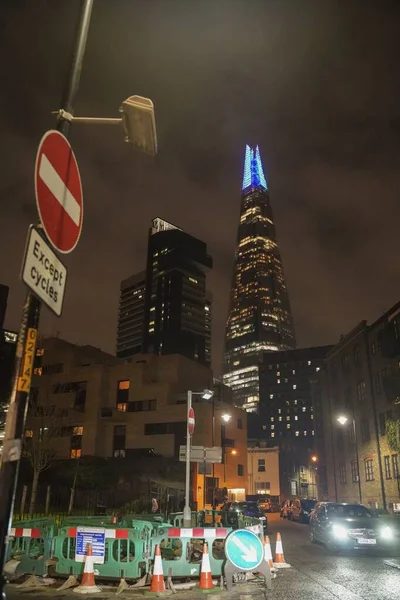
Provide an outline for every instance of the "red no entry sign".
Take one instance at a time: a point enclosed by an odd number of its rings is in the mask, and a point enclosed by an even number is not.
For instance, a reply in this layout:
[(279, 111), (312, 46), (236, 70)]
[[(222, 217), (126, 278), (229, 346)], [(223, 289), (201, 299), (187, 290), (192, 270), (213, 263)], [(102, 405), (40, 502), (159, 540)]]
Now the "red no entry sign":
[(56, 250), (62, 253), (68, 253), (75, 249), (81, 235), (83, 219), (83, 199), (81, 181), (78, 165), (72, 149), (67, 139), (59, 132), (55, 130), (50, 130), (43, 136), (38, 149), (35, 167), (35, 192), (38, 211), (45, 232), (50, 242)]
[(195, 416), (194, 409), (192, 408), (190, 408), (188, 415), (188, 430), (190, 435), (193, 435), (195, 427)]

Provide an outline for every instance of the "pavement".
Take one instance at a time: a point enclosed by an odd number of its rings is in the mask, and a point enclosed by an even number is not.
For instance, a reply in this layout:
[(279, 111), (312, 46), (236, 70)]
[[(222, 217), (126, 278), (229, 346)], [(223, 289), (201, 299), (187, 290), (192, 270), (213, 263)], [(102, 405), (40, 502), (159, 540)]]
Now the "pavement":
[[(400, 538), (392, 553), (385, 555), (370, 552), (356, 553), (332, 553), (322, 546), (310, 543), (308, 537), (308, 526), (280, 519), (278, 515), (269, 515), (269, 533), (274, 550), (275, 537), (277, 532), (281, 533), (286, 562), (291, 563), (291, 568), (280, 569), (272, 583), (272, 590), (267, 593), (267, 598), (279, 600), (400, 600)], [(234, 592), (218, 591), (211, 595), (194, 591), (175, 594), (173, 600), (195, 600), (208, 598), (215, 600), (260, 600), (265, 597), (261, 584), (249, 582), (235, 586)], [(71, 590), (58, 592), (52, 587), (24, 590), (15, 585), (9, 585), (6, 592), (8, 600), (28, 600), (29, 596), (37, 600), (55, 597), (69, 600), (80, 597)], [(92, 595), (98, 600), (136, 600), (145, 597), (137, 590), (127, 590), (117, 596), (113, 588), (103, 588), (103, 592)]]

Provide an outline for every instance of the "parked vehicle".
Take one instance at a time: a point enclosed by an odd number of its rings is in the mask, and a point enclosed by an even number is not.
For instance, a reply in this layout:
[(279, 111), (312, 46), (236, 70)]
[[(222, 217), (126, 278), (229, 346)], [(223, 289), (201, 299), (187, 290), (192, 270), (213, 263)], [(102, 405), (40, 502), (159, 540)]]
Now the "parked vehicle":
[(260, 508), (257, 502), (251, 501), (244, 501), (242, 502), (228, 502), (223, 505), (221, 510), (228, 512), (228, 523), (229, 521), (229, 513), (241, 513), (245, 516), (258, 518), (262, 522), (264, 531), (264, 535), (266, 535), (268, 526), (268, 520), (264, 513)]
[(291, 509), (293, 501), (294, 500), (286, 500), (282, 505), (280, 513), (280, 517), (290, 519), (291, 513)]
[(320, 542), (332, 549), (377, 549), (387, 548), (395, 543), (395, 531), (379, 518), (374, 516), (364, 505), (327, 502), (321, 502), (311, 516), (310, 523), (310, 542)]
[(317, 503), (317, 501), (313, 499), (294, 499), (291, 509), (290, 519), (302, 523), (310, 523), (310, 515), (312, 511)]

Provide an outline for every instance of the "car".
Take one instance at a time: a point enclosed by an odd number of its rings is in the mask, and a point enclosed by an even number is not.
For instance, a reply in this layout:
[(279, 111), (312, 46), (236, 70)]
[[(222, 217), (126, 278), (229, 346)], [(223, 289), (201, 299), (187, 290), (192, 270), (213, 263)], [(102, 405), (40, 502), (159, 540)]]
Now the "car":
[(290, 519), (293, 521), (298, 521), (301, 523), (310, 523), (310, 515), (312, 511), (317, 503), (317, 500), (311, 499), (295, 499), (292, 504), (291, 509)]
[(395, 543), (395, 532), (379, 518), (375, 517), (365, 506), (358, 504), (327, 502), (320, 502), (312, 514), (310, 521), (310, 542), (322, 542), (330, 549), (368, 549), (387, 549)]
[(282, 504), (280, 512), (280, 517), (290, 519), (292, 503), (293, 503), (293, 500), (287, 500)]
[(245, 516), (250, 517), (258, 518), (262, 522), (264, 535), (266, 535), (268, 526), (268, 520), (263, 511), (259, 508), (258, 502), (254, 501), (244, 501), (240, 502), (228, 502), (223, 505), (221, 510), (228, 513), (228, 523), (236, 527), (237, 517), (240, 513)]

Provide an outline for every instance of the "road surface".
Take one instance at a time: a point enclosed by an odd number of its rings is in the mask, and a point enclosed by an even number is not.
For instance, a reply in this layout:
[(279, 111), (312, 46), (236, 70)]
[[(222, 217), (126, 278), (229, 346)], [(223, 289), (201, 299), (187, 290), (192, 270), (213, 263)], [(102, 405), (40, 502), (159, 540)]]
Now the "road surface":
[[(308, 537), (308, 526), (280, 519), (278, 515), (269, 515), (269, 531), (274, 552), (276, 533), (281, 532), (285, 561), (291, 564), (291, 568), (281, 569), (274, 580), (272, 590), (267, 597), (274, 600), (400, 600), (400, 540), (397, 548), (391, 556), (373, 555), (369, 553), (345, 554), (333, 554), (323, 547), (309, 542)], [(70, 590), (58, 592), (54, 589), (42, 588), (26, 592), (14, 586), (8, 586), (7, 595), (8, 600), (21, 600), (28, 597), (37, 600), (52, 598), (77, 599), (78, 595)], [(236, 588), (232, 595), (226, 592), (208, 597), (222, 600), (238, 600), (245, 597), (261, 600), (260, 591), (248, 584), (247, 588)], [(99, 600), (134, 600), (144, 597), (133, 590), (129, 590), (116, 597), (115, 590), (105, 589), (102, 593), (93, 595)], [(174, 595), (174, 600), (204, 600), (206, 595), (194, 591)]]

